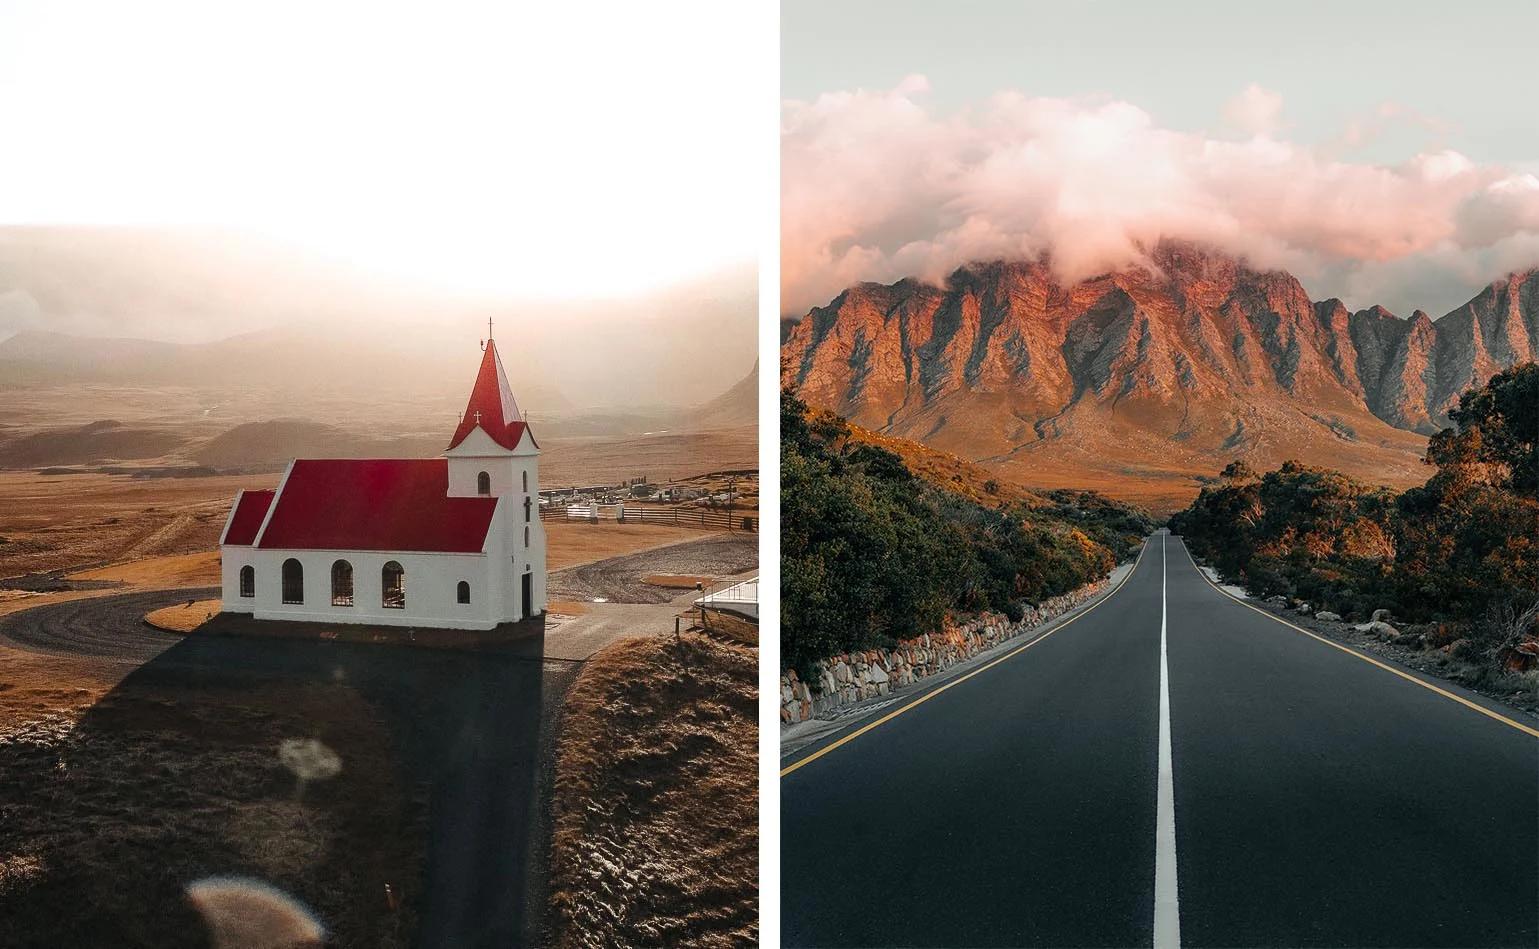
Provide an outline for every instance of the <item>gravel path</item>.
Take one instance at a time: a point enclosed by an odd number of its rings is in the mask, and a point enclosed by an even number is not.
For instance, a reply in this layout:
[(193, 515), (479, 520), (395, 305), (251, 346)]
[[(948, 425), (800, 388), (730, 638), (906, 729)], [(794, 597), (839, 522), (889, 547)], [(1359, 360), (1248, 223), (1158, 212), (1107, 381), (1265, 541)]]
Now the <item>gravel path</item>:
[(728, 576), (758, 567), (758, 536), (754, 534), (722, 534), (655, 549), (643, 551), (554, 572), (549, 575), (548, 594), (553, 599), (591, 601), (600, 597), (611, 603), (644, 604), (662, 604), (680, 596), (682, 591), (644, 584), (642, 578), (656, 574)]
[(47, 655), (107, 658), (139, 663), (153, 658), (183, 638), (152, 629), (142, 621), (146, 612), (195, 599), (217, 597), (221, 590), (211, 587), (160, 591), (76, 600), (28, 609), (0, 618), (0, 644)]

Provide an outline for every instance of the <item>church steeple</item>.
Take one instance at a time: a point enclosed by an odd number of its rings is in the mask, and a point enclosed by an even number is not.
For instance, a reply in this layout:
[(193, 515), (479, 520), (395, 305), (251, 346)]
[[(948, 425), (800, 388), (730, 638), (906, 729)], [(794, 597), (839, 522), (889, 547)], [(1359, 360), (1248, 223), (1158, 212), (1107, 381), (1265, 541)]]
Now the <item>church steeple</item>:
[(494, 340), (488, 338), (485, 343), (483, 358), (464, 414), (448, 447), (452, 450), (479, 426), (497, 444), (511, 451), (518, 447), (522, 439), (526, 437), (534, 444), (532, 434), (512, 392), (506, 372), (501, 362)]

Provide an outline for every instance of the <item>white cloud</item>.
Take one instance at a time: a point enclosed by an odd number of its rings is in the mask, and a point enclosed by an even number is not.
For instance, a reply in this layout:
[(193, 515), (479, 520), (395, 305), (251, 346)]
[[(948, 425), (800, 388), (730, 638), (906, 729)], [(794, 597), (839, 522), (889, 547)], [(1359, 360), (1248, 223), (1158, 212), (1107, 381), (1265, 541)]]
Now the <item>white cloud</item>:
[(1278, 129), (1283, 100), (1280, 94), (1266, 90), (1253, 82), (1240, 94), (1224, 105), (1224, 117), (1229, 123), (1247, 134), (1259, 136), (1272, 136)]
[[(782, 104), (782, 283), (784, 311), (797, 314), (824, 303), (852, 282), (918, 276), (935, 280), (970, 260), (1031, 255), (1049, 250), (1062, 277), (1076, 279), (1132, 262), (1161, 236), (1210, 242), (1262, 265), (1290, 268), (1316, 297), (1340, 295), (1353, 307), (1382, 303), (1402, 313), (1421, 305), (1438, 314), (1455, 306), (1503, 267), (1522, 266), (1539, 238), (1539, 195), (1533, 175), (1476, 163), (1441, 146), (1390, 166), (1335, 159), (1329, 149), (1279, 139), (1282, 97), (1252, 85), (1226, 107), (1226, 117), (1250, 136), (1239, 141), (1161, 128), (1137, 105), (1109, 98), (1049, 99), (1004, 92), (958, 115), (938, 115), (917, 99), (928, 86), (910, 78), (893, 90), (840, 92)], [(1436, 122), (1386, 102), (1378, 117), (1435, 126)]]

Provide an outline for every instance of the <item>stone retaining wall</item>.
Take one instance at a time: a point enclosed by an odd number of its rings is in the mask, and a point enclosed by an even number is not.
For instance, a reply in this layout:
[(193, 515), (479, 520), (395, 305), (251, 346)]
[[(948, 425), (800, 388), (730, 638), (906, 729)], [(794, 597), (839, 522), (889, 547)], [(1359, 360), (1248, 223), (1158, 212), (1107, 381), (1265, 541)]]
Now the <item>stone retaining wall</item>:
[(901, 642), (893, 649), (876, 649), (838, 655), (819, 661), (820, 690), (816, 692), (791, 668), (781, 673), (782, 725), (809, 720), (830, 711), (894, 691), (945, 670), (999, 644), (1037, 628), (1106, 591), (1109, 581), (1101, 580), (1028, 609), (1020, 622), (1012, 624), (1001, 614), (983, 614), (955, 627)]

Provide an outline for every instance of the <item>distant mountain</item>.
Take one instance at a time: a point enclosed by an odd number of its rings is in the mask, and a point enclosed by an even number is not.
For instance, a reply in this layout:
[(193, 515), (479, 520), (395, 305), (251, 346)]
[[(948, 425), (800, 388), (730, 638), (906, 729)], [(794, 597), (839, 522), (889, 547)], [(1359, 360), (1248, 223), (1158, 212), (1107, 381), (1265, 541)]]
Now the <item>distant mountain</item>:
[[(351, 386), (359, 379), (420, 394), (443, 382), (461, 399), (479, 358), (473, 347), (491, 318), (520, 402), (536, 415), (578, 408), (632, 411), (637, 405), (698, 405), (727, 388), (757, 351), (757, 283), (751, 268), (741, 266), (685, 280), (676, 285), (618, 298), (589, 298), (581, 285), (561, 300), (484, 299), (368, 271), (246, 235), (211, 230), (0, 226), (0, 382), (103, 381), (102, 374), (150, 385), (204, 385), (206, 379), (300, 380), (314, 386)], [(145, 340), (203, 342), (189, 349)], [(284, 414), (310, 414), (301, 399)]]
[(695, 421), (695, 428), (722, 428), (757, 425), (758, 421), (758, 395), (759, 365), (756, 359), (750, 373), (724, 393), (701, 406), (697, 412), (689, 413)]
[(12, 438), (0, 438), (0, 468), (25, 468), (55, 465), (77, 465), (158, 459), (184, 446), (189, 439), (175, 432), (131, 427), (114, 420), (99, 420), (86, 425), (36, 432)]
[(892, 285), (859, 284), (797, 322), (782, 347), (783, 382), (811, 404), (826, 407), (863, 426), (947, 449), (1030, 485), (1124, 488), (1124, 493), (1182, 495), (1236, 457), (1271, 467), (1290, 457), (1341, 468), (1372, 481), (1411, 484), (1426, 479), (1420, 461), (1426, 435), (1444, 424), (1461, 390), (1539, 352), (1539, 275), (1530, 270), (1495, 282), (1463, 307), (1434, 322), (1420, 311), (1407, 321), (1378, 308), (1349, 313), (1337, 299), (1313, 303), (1297, 280), (1285, 272), (1255, 270), (1234, 257), (1169, 240), (1154, 248), (1151, 268), (1133, 268), (1065, 286), (1055, 278), (1048, 260), (981, 263), (958, 269), (943, 288), (909, 278)]
[[(254, 387), (270, 392), (289, 392), (295, 412), (307, 411), (310, 394), (358, 398), (464, 398), (479, 357), (473, 343), (454, 346), (433, 339), (425, 327), (420, 334), (360, 332), (326, 324), (263, 330), (213, 342), (185, 344), (149, 340), (81, 337), (45, 331), (25, 331), (0, 342), (0, 380), (12, 386), (117, 385), (211, 389)], [(571, 400), (551, 385), (525, 377), (517, 387), (521, 403), (532, 412), (543, 414), (571, 410)]]
[(271, 421), (242, 424), (197, 447), (192, 453), (199, 464), (221, 470), (280, 466), (295, 458), (416, 458), (437, 456), (447, 445), (447, 437), (433, 438), (422, 437), (386, 439), (361, 436), (337, 427), (302, 419), (280, 419)]

